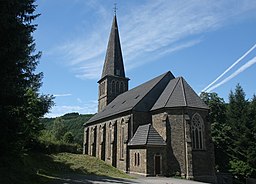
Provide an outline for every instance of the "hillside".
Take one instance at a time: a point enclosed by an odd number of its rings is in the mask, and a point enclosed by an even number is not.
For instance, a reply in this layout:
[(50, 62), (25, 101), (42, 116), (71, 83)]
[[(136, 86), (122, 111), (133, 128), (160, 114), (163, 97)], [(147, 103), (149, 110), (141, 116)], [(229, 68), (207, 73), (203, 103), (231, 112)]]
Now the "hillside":
[(41, 121), (46, 131), (50, 131), (54, 129), (54, 122), (60, 122), (63, 127), (62, 127), (64, 132), (70, 132), (73, 134), (74, 138), (74, 143), (78, 143), (78, 144), (82, 145), (83, 139), (83, 124), (87, 122), (93, 115), (94, 114), (86, 114), (84, 115), (76, 113), (69, 113), (62, 116), (55, 118), (42, 118)]
[(5, 158), (0, 165), (0, 184), (13, 184), (11, 183), (19, 184), (41, 184), (46, 183), (50, 181), (58, 179), (62, 175), (74, 173), (75, 174), (81, 174), (90, 175), (105, 176), (113, 178), (129, 178), (129, 176), (101, 160), (97, 158), (86, 155), (78, 154), (65, 153), (51, 154), (50, 155), (39, 153), (34, 152), (30, 152), (25, 154), (22, 154), (20, 158)]

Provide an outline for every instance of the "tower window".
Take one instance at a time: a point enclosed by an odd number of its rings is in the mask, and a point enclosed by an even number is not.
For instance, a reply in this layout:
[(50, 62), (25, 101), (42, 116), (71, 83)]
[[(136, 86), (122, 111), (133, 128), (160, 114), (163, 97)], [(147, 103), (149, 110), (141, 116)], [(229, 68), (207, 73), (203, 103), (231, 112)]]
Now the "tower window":
[(112, 92), (114, 95), (115, 91), (115, 81), (112, 81)]
[(123, 93), (124, 91), (124, 85), (122, 81), (120, 84), (120, 93)]
[(120, 76), (120, 70), (118, 69), (116, 69), (116, 75), (119, 76)]
[(192, 143), (193, 149), (198, 150), (202, 150), (204, 146), (204, 135), (203, 137), (204, 132), (204, 128), (203, 121), (201, 117), (197, 112), (193, 117), (192, 120), (192, 126), (191, 124), (192, 132)]
[(117, 80), (116, 85), (116, 93), (119, 94), (119, 89), (120, 91), (119, 86), (119, 82)]

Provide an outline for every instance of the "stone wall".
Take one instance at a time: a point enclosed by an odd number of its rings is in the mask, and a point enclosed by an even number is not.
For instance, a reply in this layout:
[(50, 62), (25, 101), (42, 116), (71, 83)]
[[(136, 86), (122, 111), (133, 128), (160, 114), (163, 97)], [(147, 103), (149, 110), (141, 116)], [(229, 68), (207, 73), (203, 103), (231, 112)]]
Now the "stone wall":
[(147, 147), (147, 174), (153, 176), (155, 176), (156, 175), (155, 170), (155, 155), (160, 156), (160, 174), (158, 175), (166, 175), (167, 168), (166, 159), (166, 150), (165, 146), (160, 147), (156, 146), (154, 147), (150, 146), (152, 147)]
[(85, 132), (84, 137), (84, 154), (88, 154), (99, 158), (114, 166), (121, 170), (125, 171), (129, 170), (128, 169), (129, 158), (127, 145), (130, 138), (128, 133), (130, 121), (130, 115), (126, 115), (93, 125), (85, 126), (84, 131)]
[[(211, 140), (210, 125), (207, 119), (208, 111), (206, 110), (191, 108), (183, 108), (179, 109), (171, 109), (159, 112), (155, 112), (152, 116), (152, 123), (154, 127), (166, 142), (167, 143), (166, 150), (166, 158), (167, 162), (166, 169), (166, 175), (175, 175), (179, 174), (184, 177), (188, 179), (193, 179), (193, 178), (205, 181), (211, 181), (204, 178), (214, 178), (214, 154), (213, 145)], [(203, 139), (204, 149), (202, 150), (192, 150), (192, 144), (191, 119), (196, 112), (202, 117), (204, 125), (204, 141)]]
[(147, 175), (147, 152), (146, 148), (131, 148), (129, 149), (130, 159), (130, 173), (135, 173), (145, 175)]

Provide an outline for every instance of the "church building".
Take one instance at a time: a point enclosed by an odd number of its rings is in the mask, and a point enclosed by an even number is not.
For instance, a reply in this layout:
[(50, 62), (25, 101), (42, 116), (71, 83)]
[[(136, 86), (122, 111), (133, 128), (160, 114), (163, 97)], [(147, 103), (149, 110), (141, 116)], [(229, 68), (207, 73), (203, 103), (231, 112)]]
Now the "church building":
[(99, 86), (98, 105), (98, 113), (93, 116), (89, 121), (84, 124), (84, 142), (83, 153), (100, 158), (106, 162), (119, 169), (129, 173), (135, 173), (147, 176), (158, 176), (156, 175), (171, 176), (177, 175), (184, 178), (215, 183), (214, 156), (214, 149), (211, 137), (210, 124), (208, 120), (209, 108), (199, 97), (183, 77), (176, 77), (169, 71), (154, 78), (132, 89), (128, 90), (128, 86), (129, 78), (126, 77), (122, 54), (116, 15), (114, 15), (101, 78), (98, 82)]

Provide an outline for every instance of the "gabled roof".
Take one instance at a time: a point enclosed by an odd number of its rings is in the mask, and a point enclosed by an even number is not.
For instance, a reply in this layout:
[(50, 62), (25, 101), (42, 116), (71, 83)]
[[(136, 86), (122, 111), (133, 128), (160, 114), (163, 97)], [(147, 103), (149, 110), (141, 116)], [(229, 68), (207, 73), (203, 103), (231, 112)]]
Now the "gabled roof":
[(143, 125), (139, 126), (134, 135), (131, 139), (128, 144), (128, 146), (162, 146), (166, 145), (166, 143), (163, 139), (154, 128), (151, 124), (145, 124), (147, 125)]
[(178, 77), (178, 78), (173, 79), (170, 81), (165, 89), (154, 105), (151, 110), (154, 110), (162, 108), (182, 107), (192, 107), (196, 108), (209, 109), (209, 108), (200, 98), (195, 92), (189, 85), (182, 77)]
[(124, 112), (131, 110), (135, 110), (147, 112), (150, 111), (150, 110), (170, 80), (174, 78), (174, 77), (171, 72), (167, 72), (139, 86), (119, 95), (109, 104), (101, 111), (92, 117), (86, 124), (94, 122), (101, 119), (105, 118)]
[(125, 78), (125, 74), (123, 62), (122, 53), (119, 35), (117, 22), (116, 15), (115, 15), (113, 19), (112, 26), (110, 34), (107, 48), (104, 65), (101, 78), (105, 78), (104, 77), (109, 75), (112, 76), (116, 76)]

